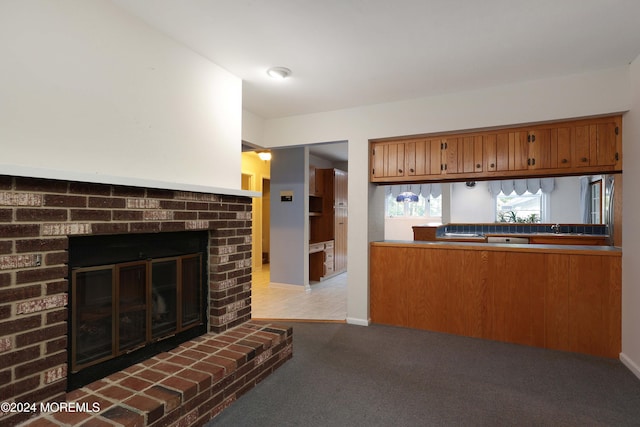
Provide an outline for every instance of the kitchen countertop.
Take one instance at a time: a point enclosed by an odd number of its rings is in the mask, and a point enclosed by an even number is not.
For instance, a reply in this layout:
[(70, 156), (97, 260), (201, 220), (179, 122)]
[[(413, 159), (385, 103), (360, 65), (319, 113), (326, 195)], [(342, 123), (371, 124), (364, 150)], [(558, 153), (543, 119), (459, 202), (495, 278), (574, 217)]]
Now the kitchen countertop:
[(611, 246), (571, 245), (537, 244), (521, 244), (487, 243), (484, 242), (484, 236), (475, 238), (475, 241), (461, 241), (457, 239), (453, 241), (437, 240), (439, 241), (409, 241), (389, 240), (372, 242), (372, 245), (379, 245), (397, 247), (411, 247), (422, 246), (426, 248), (437, 246), (446, 249), (457, 249), (472, 250), (528, 252), (529, 253), (573, 253), (586, 254), (591, 253), (599, 255), (621, 256), (623, 250), (619, 247)]

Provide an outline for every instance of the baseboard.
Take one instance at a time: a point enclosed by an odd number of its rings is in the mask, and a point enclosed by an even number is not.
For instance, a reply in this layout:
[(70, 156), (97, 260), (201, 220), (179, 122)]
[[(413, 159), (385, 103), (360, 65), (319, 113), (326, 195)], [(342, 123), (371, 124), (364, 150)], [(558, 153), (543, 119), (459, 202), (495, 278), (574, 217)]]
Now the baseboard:
[(361, 319), (357, 318), (347, 317), (346, 321), (348, 325), (349, 324), (361, 326), (369, 326), (370, 324), (370, 320)]
[(637, 377), (640, 379), (640, 367), (636, 363), (623, 353), (620, 353), (620, 359), (623, 364)]

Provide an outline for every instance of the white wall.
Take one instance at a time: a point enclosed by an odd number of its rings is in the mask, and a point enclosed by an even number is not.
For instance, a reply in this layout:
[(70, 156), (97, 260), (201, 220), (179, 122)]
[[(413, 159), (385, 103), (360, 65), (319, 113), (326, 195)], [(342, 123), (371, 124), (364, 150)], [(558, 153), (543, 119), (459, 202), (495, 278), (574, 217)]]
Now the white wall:
[(623, 245), (622, 274), (623, 278), (622, 291), (622, 351), (621, 360), (640, 377), (640, 243), (640, 227), (637, 220), (640, 207), (640, 195), (637, 186), (640, 181), (640, 56), (631, 65), (631, 84), (632, 106), (631, 110), (623, 116), (623, 145), (624, 161), (623, 211), (622, 215), (623, 227)]
[[(298, 147), (274, 150), (271, 162), (271, 196), (270, 200), (271, 216), (270, 263), (270, 280), (275, 283), (308, 286), (308, 218), (306, 214), (308, 203), (308, 187), (305, 183), (308, 175), (308, 148)], [(293, 191), (293, 202), (281, 202), (281, 191)]]
[(349, 214), (348, 259), (349, 267), (347, 312), (350, 323), (366, 324), (369, 319), (368, 278), (368, 246), (370, 241), (383, 239), (384, 222), (383, 197), (379, 188), (369, 182), (369, 139), (385, 137), (467, 129), (571, 118), (625, 111), (630, 106), (628, 66), (598, 72), (508, 85), (469, 92), (314, 114), (267, 120), (264, 125), (265, 132), (264, 141), (266, 147), (289, 146), (343, 140), (349, 141)]
[(474, 188), (468, 188), (464, 182), (458, 183), (452, 183), (450, 201), (451, 223), (491, 223), (495, 222), (495, 205), (494, 200), (489, 191), (488, 186), (488, 182), (477, 182)]
[(0, 173), (33, 168), (59, 172), (56, 177), (88, 176), (92, 181), (109, 182), (112, 177), (127, 177), (133, 184), (138, 179), (240, 189), (242, 94), (241, 80), (212, 63), (161, 34), (106, 0), (72, 1), (29, 0), (0, 2), (0, 49), (2, 62), (0, 84)]
[(582, 223), (580, 200), (580, 182), (579, 177), (564, 177), (555, 179), (555, 189), (550, 195), (550, 222), (554, 223), (577, 224)]

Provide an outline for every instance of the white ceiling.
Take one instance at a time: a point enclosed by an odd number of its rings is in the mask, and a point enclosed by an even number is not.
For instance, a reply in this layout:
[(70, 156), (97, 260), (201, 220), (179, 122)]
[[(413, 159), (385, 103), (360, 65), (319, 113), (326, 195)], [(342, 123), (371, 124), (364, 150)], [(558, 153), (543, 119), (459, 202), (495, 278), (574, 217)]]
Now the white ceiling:
[[(111, 0), (122, 8), (243, 79), (243, 108), (266, 119), (396, 101), (627, 65), (640, 54), (640, 0), (259, 0)], [(286, 81), (274, 81), (265, 74), (270, 66), (286, 66), (294, 72)]]

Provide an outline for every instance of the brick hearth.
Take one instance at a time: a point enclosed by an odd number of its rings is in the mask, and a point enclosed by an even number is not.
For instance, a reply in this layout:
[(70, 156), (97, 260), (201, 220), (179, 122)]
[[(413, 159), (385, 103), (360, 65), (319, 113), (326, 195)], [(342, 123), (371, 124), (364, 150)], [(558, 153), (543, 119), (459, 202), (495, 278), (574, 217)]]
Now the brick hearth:
[[(246, 197), (42, 179), (0, 176), (0, 395), (3, 401), (28, 402), (44, 402), (65, 399), (67, 367), (68, 236), (106, 234), (155, 233), (209, 229), (209, 333), (220, 333), (247, 322), (251, 316), (251, 199)], [(26, 419), (25, 415), (0, 413), (0, 424), (15, 424)]]

